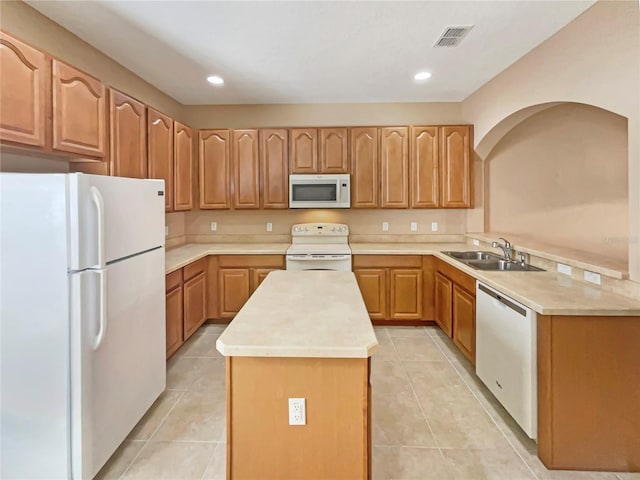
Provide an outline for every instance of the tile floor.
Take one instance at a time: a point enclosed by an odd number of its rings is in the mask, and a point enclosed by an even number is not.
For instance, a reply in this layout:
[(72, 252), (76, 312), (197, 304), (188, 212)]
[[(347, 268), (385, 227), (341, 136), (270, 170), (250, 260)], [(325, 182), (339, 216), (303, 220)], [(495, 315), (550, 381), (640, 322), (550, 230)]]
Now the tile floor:
[[(485, 479), (524, 480), (640, 480), (640, 474), (548, 471), (535, 455), (535, 447), (476, 377), (471, 366), (447, 337), (436, 327), (375, 327), (380, 346), (372, 361), (373, 415), (373, 480), (437, 479), (481, 480)], [(98, 475), (99, 479), (143, 479), (200, 480), (225, 478), (225, 360), (215, 349), (215, 341), (224, 327), (216, 325), (204, 325), (167, 364), (167, 389), (135, 428)]]

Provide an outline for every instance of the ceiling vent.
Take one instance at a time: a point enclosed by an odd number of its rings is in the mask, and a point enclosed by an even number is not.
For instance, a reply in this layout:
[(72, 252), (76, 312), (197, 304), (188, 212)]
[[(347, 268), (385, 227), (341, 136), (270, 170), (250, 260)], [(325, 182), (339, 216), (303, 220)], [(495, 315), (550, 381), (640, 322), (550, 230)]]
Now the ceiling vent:
[(468, 26), (450, 26), (446, 27), (444, 31), (438, 39), (434, 45), (434, 47), (455, 47), (459, 45), (462, 40), (473, 27), (473, 25)]

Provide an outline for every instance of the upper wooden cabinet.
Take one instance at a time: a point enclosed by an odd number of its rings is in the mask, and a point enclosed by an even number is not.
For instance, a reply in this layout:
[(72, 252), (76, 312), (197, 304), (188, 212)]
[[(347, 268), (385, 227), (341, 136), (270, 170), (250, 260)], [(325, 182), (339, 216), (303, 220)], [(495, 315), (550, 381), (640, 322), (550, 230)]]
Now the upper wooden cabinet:
[(46, 94), (47, 60), (44, 53), (16, 39), (5, 33), (0, 32), (0, 140), (13, 142), (38, 147), (44, 147), (46, 139)]
[(312, 129), (305, 128), (303, 129), (291, 129), (290, 134), (290, 163), (291, 161), (290, 173), (295, 174), (318, 173), (317, 129)]
[(440, 130), (440, 160), (439, 164), (440, 172), (440, 207), (455, 208), (467, 208), (472, 207), (472, 160), (471, 156), (472, 134), (471, 126), (442, 126)]
[(409, 136), (408, 127), (386, 127), (380, 129), (381, 140), (380, 138), (381, 174), (382, 191), (381, 208), (407, 208), (409, 204), (408, 200), (409, 154)]
[(112, 167), (111, 174), (115, 176), (138, 178), (147, 178), (147, 155), (146, 132), (147, 128), (146, 119), (146, 109), (144, 104), (114, 89), (110, 89), (110, 151)]
[(180, 211), (191, 210), (193, 207), (193, 143), (194, 139), (193, 130), (189, 127), (175, 120), (174, 125), (174, 203), (173, 207), (174, 211)]
[(234, 184), (233, 204), (234, 208), (239, 209), (260, 208), (259, 169), (259, 149), (258, 130), (233, 130), (233, 142), (232, 146), (233, 158)]
[(263, 129), (259, 131), (260, 149), (260, 171), (262, 191), (260, 208), (270, 209), (273, 208), (288, 208), (288, 168), (289, 164), (288, 149), (288, 133), (286, 129)]
[(174, 169), (174, 133), (173, 120), (169, 117), (148, 107), (147, 113), (148, 143), (148, 177), (154, 179), (163, 179), (165, 182), (165, 211), (170, 213), (173, 209)]
[(230, 159), (230, 130), (200, 130), (199, 135), (199, 155), (200, 177), (200, 209), (229, 209), (231, 205), (230, 178), (231, 170)]
[(290, 130), (290, 173), (295, 174), (338, 174), (349, 173), (349, 163), (348, 128), (303, 128)]
[(52, 63), (53, 125), (53, 149), (60, 151), (76, 153), (80, 155), (101, 158), (105, 156), (106, 142), (106, 112), (105, 87), (100, 81), (64, 63), (54, 59)]
[(348, 132), (347, 128), (321, 128), (319, 131), (319, 173), (326, 174), (342, 174), (349, 173), (349, 165), (348, 156), (349, 152), (348, 145)]
[(439, 155), (438, 142), (438, 126), (411, 126), (410, 131), (410, 180), (410, 208), (437, 208), (439, 203), (439, 173), (438, 162)]
[(367, 127), (363, 128), (350, 128), (350, 146), (351, 168), (352, 175), (351, 182), (351, 208), (375, 208), (379, 207), (379, 190), (380, 192), (379, 174), (378, 129), (374, 127)]

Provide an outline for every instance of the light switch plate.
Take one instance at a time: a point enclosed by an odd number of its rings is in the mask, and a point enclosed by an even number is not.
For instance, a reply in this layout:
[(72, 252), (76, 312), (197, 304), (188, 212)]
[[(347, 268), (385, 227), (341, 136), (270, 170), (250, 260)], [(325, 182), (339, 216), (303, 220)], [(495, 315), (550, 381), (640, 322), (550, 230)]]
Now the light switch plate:
[(569, 266), (564, 264), (558, 263), (557, 266), (557, 271), (560, 273), (571, 276), (570, 275), (572, 274), (572, 268)]
[(165, 236), (168, 236), (169, 234), (169, 227), (167, 226), (165, 226)]
[(472, 239), (474, 240), (472, 242), (474, 246), (480, 246), (480, 241), (476, 239)]
[(273, 227), (271, 222), (267, 222), (266, 225), (266, 229), (269, 233), (270, 232), (272, 231), (272, 227)]
[(410, 228), (412, 232), (416, 232), (418, 229), (417, 222), (412, 222), (411, 221)]
[(593, 272), (588, 271), (584, 271), (584, 277), (585, 281), (599, 285), (601, 284), (601, 278), (600, 274)]
[(217, 222), (211, 222), (211, 223), (210, 227), (211, 231), (216, 231), (217, 229)]
[(438, 231), (438, 223), (436, 222), (432, 222), (431, 225), (431, 231), (434, 232)]
[(389, 229), (389, 223), (387, 222), (382, 222), (382, 231), (388, 231)]

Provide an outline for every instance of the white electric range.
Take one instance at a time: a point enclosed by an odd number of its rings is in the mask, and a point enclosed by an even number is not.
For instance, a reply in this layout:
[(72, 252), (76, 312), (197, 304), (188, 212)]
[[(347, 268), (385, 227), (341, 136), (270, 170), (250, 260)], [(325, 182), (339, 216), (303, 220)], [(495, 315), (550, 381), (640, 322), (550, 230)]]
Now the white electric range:
[(306, 224), (297, 224), (292, 227), (292, 244), (287, 251), (286, 258), (286, 269), (299, 271), (308, 270), (352, 271), (351, 256), (351, 250), (348, 244), (349, 229), (347, 225), (328, 223), (308, 223)]

